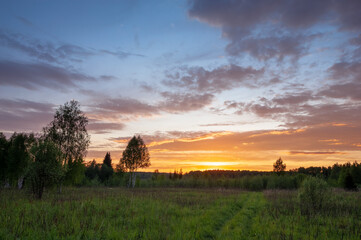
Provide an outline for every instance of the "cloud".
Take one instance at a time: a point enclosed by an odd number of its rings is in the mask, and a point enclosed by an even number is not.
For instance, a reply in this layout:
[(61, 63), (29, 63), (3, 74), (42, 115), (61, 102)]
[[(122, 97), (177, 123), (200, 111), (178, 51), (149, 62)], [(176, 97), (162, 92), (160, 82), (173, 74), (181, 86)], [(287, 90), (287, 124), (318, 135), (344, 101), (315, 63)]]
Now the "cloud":
[[(154, 147), (160, 145), (177, 142), (196, 142), (205, 140), (209, 139), (213, 139), (217, 137), (226, 135), (231, 134), (230, 132), (218, 131), (211, 132), (205, 131), (169, 131), (167, 132), (156, 132), (152, 135), (146, 134), (141, 135), (142, 138), (149, 147)], [(132, 138), (129, 136), (127, 137), (110, 138), (109, 140), (114, 142), (121, 143), (126, 143)], [(139, 135), (138, 133), (134, 135)]]
[(113, 130), (122, 130), (125, 128), (125, 124), (123, 123), (114, 123), (106, 122), (90, 121), (90, 122), (87, 127), (88, 128), (86, 129), (95, 134), (102, 134), (109, 133)]
[(333, 85), (324, 90), (320, 92), (320, 95), (332, 98), (338, 98), (343, 99), (348, 98), (352, 100), (359, 101), (361, 100), (361, 81), (358, 82)]
[[(257, 101), (252, 101), (247, 103), (232, 101), (226, 101), (224, 104), (227, 109), (234, 109), (236, 114), (252, 113), (260, 117), (271, 119), (283, 122), (286, 127), (301, 127), (318, 125), (323, 124), (327, 124), (331, 122), (336, 123), (340, 123), (352, 125), (359, 125), (358, 121), (361, 117), (361, 106), (359, 102), (360, 96), (359, 92), (357, 91), (360, 86), (355, 83), (348, 83), (350, 84), (334, 85), (318, 92), (304, 91), (298, 93), (296, 92), (291, 92), (276, 96), (270, 99), (262, 97)], [(329, 98), (339, 98), (347, 102), (333, 101)], [(355, 100), (353, 102), (348, 102), (347, 99)]]
[(328, 70), (332, 79), (338, 82), (345, 82), (349, 81), (356, 82), (360, 82), (361, 76), (361, 62), (338, 62), (331, 66)]
[(140, 116), (150, 116), (159, 112), (159, 109), (155, 106), (140, 101), (140, 100), (128, 98), (107, 98), (97, 103), (87, 105), (91, 110), (91, 114), (95, 114), (99, 117), (104, 116), (105, 118), (110, 117), (116, 117), (123, 114), (127, 115)]
[(13, 100), (5, 99), (0, 99), (0, 131), (39, 131), (51, 121), (53, 116), (54, 106), (53, 104), (45, 103), (41, 103), (20, 99)]
[(293, 60), (297, 60), (301, 56), (307, 53), (308, 48), (305, 44), (315, 37), (313, 34), (313, 36), (295, 35), (297, 36), (263, 37), (249, 37), (238, 39), (233, 39), (229, 45), (227, 45), (226, 50), (229, 55), (238, 55), (242, 53), (247, 53), (251, 56), (261, 61), (268, 60), (272, 58), (276, 58), (276, 60), (281, 61), (288, 56)]
[(288, 56), (296, 60), (307, 51), (306, 45), (315, 38), (305, 32), (313, 27), (321, 24), (325, 24), (343, 30), (361, 30), (361, 18), (358, 10), (361, 6), (359, 0), (337, 1), (333, 1), (321, 0), (317, 1), (309, 0), (302, 1), (292, 0), (278, 0), (270, 2), (265, 0), (254, 0), (236, 1), (228, 0), (224, 1), (214, 0), (191, 0), (188, 11), (189, 17), (208, 24), (222, 29), (222, 36), (230, 41), (226, 48), (229, 55), (241, 55), (246, 52), (252, 56), (260, 60), (268, 60), (275, 57), (278, 61)]
[(19, 51), (31, 57), (50, 63), (64, 64), (67, 61), (76, 62), (80, 62), (84, 59), (92, 56), (101, 55), (107, 55), (116, 57), (120, 59), (123, 59), (131, 56), (144, 57), (144, 55), (121, 51), (120, 50), (114, 51), (103, 49), (95, 49), (89, 48), (67, 43), (56, 43), (48, 41), (43, 41), (36, 39), (30, 38), (24, 35), (20, 34), (16, 34), (5, 31), (0, 31), (0, 42), (5, 46)]
[(214, 97), (212, 94), (201, 94), (162, 92), (160, 96), (164, 97), (159, 101), (155, 103), (146, 103), (143, 101), (131, 98), (124, 98), (120, 97), (116, 98), (109, 98), (105, 97), (100, 101), (94, 100), (94, 102), (87, 105), (89, 109), (89, 114), (96, 119), (115, 119), (121, 116), (124, 120), (127, 117), (135, 118), (140, 117), (148, 117), (159, 114), (163, 112), (171, 113), (175, 114), (198, 110), (203, 108), (208, 105), (211, 104)]
[(54, 89), (59, 89), (63, 90), (69, 87), (77, 87), (79, 82), (89, 82), (97, 80), (93, 77), (89, 76), (62, 68), (42, 63), (25, 63), (6, 61), (0, 61), (0, 85), (7, 86), (11, 86), (20, 87), (33, 90), (43, 87)]
[(294, 155), (333, 155), (335, 154), (339, 155), (343, 155), (347, 153), (341, 152), (330, 151), (322, 152), (318, 152), (302, 151), (290, 151), (289, 154)]
[(161, 94), (165, 99), (158, 105), (160, 110), (167, 112), (176, 113), (187, 112), (201, 109), (210, 104), (211, 104), (214, 97), (212, 94), (188, 94), (190, 93), (184, 94), (178, 93), (162, 92)]
[(145, 55), (133, 53), (121, 51), (120, 50), (116, 51), (112, 51), (106, 50), (102, 49), (104, 50), (99, 50), (98, 52), (109, 55), (117, 57), (121, 59), (122, 59), (132, 56), (141, 57), (145, 57)]
[[(254, 151), (280, 151), (328, 152), (355, 151), (361, 151), (357, 145), (359, 141), (358, 131), (361, 130), (360, 126), (355, 127), (351, 126), (334, 126), (330, 124), (301, 129), (273, 130), (269, 130), (242, 132), (205, 132), (199, 133), (198, 137), (194, 137), (192, 141), (187, 141), (180, 137), (172, 137), (157, 141), (150, 142), (151, 149), (178, 151), (229, 151), (233, 152)], [(319, 141), (325, 139), (330, 139), (332, 138), (338, 138), (338, 144), (333, 144), (336, 142)], [(159, 135), (157, 132), (155, 136)]]
[(263, 75), (265, 69), (260, 69), (258, 70), (251, 67), (246, 68), (239, 66), (231, 64), (232, 65), (223, 66), (216, 68), (212, 70), (207, 70), (202, 67), (185, 67), (176, 72), (167, 74), (167, 80), (162, 81), (166, 86), (173, 87), (177, 87), (199, 92), (206, 92), (217, 93), (237, 87), (243, 86), (250, 87), (256, 87), (259, 82), (259, 78)]
[(17, 18), (20, 22), (29, 27), (33, 27), (33, 23), (29, 20), (21, 16), (16, 16), (16, 20)]

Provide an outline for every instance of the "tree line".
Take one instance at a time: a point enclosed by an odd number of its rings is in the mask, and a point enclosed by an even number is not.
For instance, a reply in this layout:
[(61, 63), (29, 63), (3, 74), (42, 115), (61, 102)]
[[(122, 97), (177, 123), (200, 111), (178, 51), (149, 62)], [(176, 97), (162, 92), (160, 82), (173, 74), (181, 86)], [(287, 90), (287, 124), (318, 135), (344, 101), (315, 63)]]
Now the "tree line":
[[(110, 154), (108, 152), (100, 169), (101, 170), (97, 170), (98, 165), (93, 162), (88, 166), (85, 166), (84, 159), (88, 147), (90, 143), (90, 137), (86, 128), (88, 123), (88, 119), (80, 109), (80, 104), (76, 101), (72, 100), (59, 107), (56, 111), (53, 120), (43, 129), (41, 133), (13, 133), (9, 139), (2, 133), (0, 133), (0, 188), (4, 187), (8, 188), (16, 186), (21, 190), (25, 183), (36, 197), (41, 198), (45, 188), (56, 186), (60, 194), (63, 185), (77, 185), (82, 184), (85, 176), (91, 176), (93, 167), (93, 172), (103, 180), (107, 179), (113, 172)], [(140, 136), (134, 136), (129, 142), (117, 167), (117, 172), (129, 171), (130, 175), (130, 182), (129, 186), (134, 186), (135, 182), (135, 171), (139, 168), (147, 167), (151, 164), (148, 149)]]

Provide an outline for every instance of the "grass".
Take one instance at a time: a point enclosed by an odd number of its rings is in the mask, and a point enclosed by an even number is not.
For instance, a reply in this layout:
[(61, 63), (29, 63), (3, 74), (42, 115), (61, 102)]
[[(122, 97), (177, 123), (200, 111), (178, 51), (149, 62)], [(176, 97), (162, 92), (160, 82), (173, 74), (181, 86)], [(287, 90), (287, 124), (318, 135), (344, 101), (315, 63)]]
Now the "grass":
[(157, 188), (136, 189), (132, 190), (121, 188), (66, 188), (61, 195), (47, 191), (41, 201), (33, 199), (24, 191), (4, 190), (0, 191), (0, 239), (361, 239), (361, 193), (338, 191), (334, 191), (325, 208), (320, 212), (312, 216), (304, 216), (300, 214), (296, 191), (281, 191), (249, 192), (236, 190), (214, 189), (191, 189)]

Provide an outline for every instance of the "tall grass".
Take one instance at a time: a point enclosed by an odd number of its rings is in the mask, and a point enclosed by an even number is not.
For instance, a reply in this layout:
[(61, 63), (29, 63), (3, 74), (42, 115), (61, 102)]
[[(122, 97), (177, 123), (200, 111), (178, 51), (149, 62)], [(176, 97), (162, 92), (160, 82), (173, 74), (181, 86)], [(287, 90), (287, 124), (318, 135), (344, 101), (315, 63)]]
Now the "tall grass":
[(140, 188), (132, 189), (104, 188), (65, 188), (62, 194), (58, 194), (49, 190), (45, 192), (42, 200), (36, 200), (24, 191), (4, 190), (0, 191), (0, 239), (361, 239), (361, 196), (359, 192), (346, 192), (338, 190), (334, 190), (322, 210), (311, 216), (301, 215), (297, 191), (285, 190), (268, 190), (264, 192), (248, 192), (237, 189), (213, 188)]
[(182, 179), (173, 180), (169, 179), (162, 179), (158, 180), (144, 179), (140, 180), (139, 185), (141, 187), (172, 187), (195, 188), (214, 188), (237, 189), (253, 191), (257, 191), (269, 189), (297, 189), (301, 184), (305, 175), (283, 175), (279, 176), (275, 175), (257, 175), (255, 176), (246, 176), (234, 178), (226, 177), (220, 177), (216, 178), (212, 177), (186, 177)]

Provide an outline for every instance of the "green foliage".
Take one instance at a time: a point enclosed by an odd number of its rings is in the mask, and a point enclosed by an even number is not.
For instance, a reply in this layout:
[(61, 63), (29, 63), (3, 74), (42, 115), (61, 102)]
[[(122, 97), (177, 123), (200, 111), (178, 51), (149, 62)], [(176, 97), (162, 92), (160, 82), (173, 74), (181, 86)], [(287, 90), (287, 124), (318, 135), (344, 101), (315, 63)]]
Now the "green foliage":
[(86, 166), (85, 175), (87, 179), (91, 180), (97, 177), (98, 176), (99, 176), (100, 169), (98, 164), (97, 164), (95, 160), (94, 159), (91, 163)]
[(128, 143), (127, 147), (126, 148), (123, 152), (123, 154), (119, 164), (120, 166), (124, 166), (124, 168), (129, 170), (130, 174), (130, 185), (128, 186), (135, 186), (135, 177), (134, 173), (138, 168), (142, 168), (149, 167), (150, 165), (150, 158), (148, 150), (142, 138), (139, 135), (138, 137), (134, 136)]
[(307, 177), (303, 182), (300, 189), (299, 190), (298, 198), (299, 198), (300, 209), (302, 214), (309, 215), (317, 213), (321, 211), (325, 203), (325, 201), (327, 201), (329, 190), (327, 183), (323, 180), (319, 178), (311, 177)]
[(121, 165), (125, 166), (125, 168), (132, 172), (136, 171), (138, 168), (142, 168), (149, 167), (150, 165), (150, 158), (148, 150), (142, 138), (139, 135), (138, 137), (134, 136), (128, 143), (127, 147), (126, 148), (123, 152), (123, 153), (122, 157), (120, 161)]
[[(30, 154), (29, 152), (31, 147), (35, 140), (35, 138), (33, 134), (18, 133), (14, 133), (11, 137), (9, 141), (10, 145), (8, 152), (8, 158), (9, 158), (8, 162), (7, 175), (12, 183), (13, 183), (19, 179), (24, 177), (26, 170), (30, 161)], [(22, 181), (20, 184), (22, 185)]]
[(5, 136), (1, 131), (0, 133), (0, 188), (2, 187), (4, 182), (8, 176), (7, 175), (7, 170), (9, 166), (8, 154), (9, 148), (10, 143), (8, 141)]
[(113, 174), (113, 169), (107, 165), (106, 164), (102, 164), (100, 170), (99, 174), (99, 178), (103, 183), (107, 181)]
[(64, 182), (67, 185), (78, 185), (82, 183), (83, 179), (85, 176), (85, 166), (82, 160), (77, 160), (79, 161), (69, 161), (68, 166), (68, 170), (67, 170), (65, 175)]
[[(73, 100), (59, 107), (56, 111), (53, 121), (44, 129), (45, 138), (57, 144), (63, 154), (63, 158), (62, 165), (65, 171), (66, 172), (71, 171), (71, 167), (80, 167), (77, 163), (81, 163), (88, 147), (90, 142), (90, 138), (87, 132), (86, 127), (88, 123), (88, 119), (80, 109), (80, 106), (78, 102)], [(71, 178), (69, 181), (71, 182), (74, 178), (74, 173), (79, 173), (78, 169), (70, 174), (66, 174), (66, 176)]]
[(349, 190), (353, 191), (357, 190), (357, 187), (353, 177), (350, 172), (352, 171), (349, 169), (343, 168), (345, 169), (342, 169), (340, 174), (339, 177), (339, 185), (345, 189), (345, 190)]
[(60, 149), (53, 143), (49, 141), (38, 140), (31, 149), (32, 160), (27, 169), (27, 178), (31, 184), (31, 189), (34, 195), (38, 198), (42, 198), (43, 192), (45, 187), (51, 186), (59, 181), (59, 179), (64, 175), (63, 170), (61, 166), (61, 161), (62, 155)]

